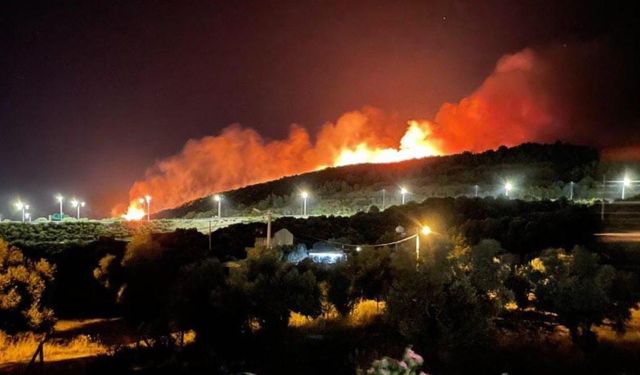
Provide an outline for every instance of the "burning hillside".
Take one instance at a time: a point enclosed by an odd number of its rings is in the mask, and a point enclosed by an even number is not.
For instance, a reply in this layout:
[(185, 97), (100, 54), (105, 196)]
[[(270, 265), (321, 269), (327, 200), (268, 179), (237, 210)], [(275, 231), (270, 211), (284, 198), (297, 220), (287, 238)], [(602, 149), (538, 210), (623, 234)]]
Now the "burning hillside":
[[(579, 101), (576, 87), (562, 84), (567, 68), (555, 68), (555, 62), (566, 58), (566, 52), (553, 49), (541, 53), (526, 49), (517, 53), (505, 56), (498, 61), (494, 70), (472, 94), (456, 103), (444, 103), (433, 120), (423, 119), (404, 119), (371, 107), (343, 114), (336, 122), (324, 124), (317, 134), (312, 135), (300, 125), (292, 124), (288, 137), (281, 140), (265, 140), (256, 130), (237, 124), (226, 127), (219, 135), (189, 140), (180, 153), (160, 161), (148, 170), (144, 179), (136, 182), (130, 190), (131, 203), (128, 218), (140, 217), (144, 207), (138, 203), (138, 198), (147, 194), (154, 197), (154, 211), (177, 206), (185, 202), (217, 192), (328, 167), (362, 163), (384, 163), (465, 151), (480, 151), (504, 145), (511, 146), (526, 142), (551, 142), (559, 139), (572, 142), (597, 144), (602, 138), (594, 140), (589, 129), (593, 124), (572, 112), (570, 102)], [(577, 63), (582, 56), (578, 55), (570, 60)]]

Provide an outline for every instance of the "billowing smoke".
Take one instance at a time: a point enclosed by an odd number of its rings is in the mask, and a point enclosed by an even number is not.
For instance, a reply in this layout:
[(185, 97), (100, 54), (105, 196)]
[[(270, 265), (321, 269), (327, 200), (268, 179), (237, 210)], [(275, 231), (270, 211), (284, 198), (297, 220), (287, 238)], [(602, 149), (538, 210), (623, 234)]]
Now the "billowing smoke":
[(363, 144), (373, 147), (387, 147), (396, 146), (406, 129), (407, 125), (393, 116), (373, 108), (365, 108), (360, 111), (349, 112), (343, 115), (334, 123), (326, 123), (316, 136), (314, 141), (305, 129), (297, 125), (292, 125), (287, 139), (271, 141), (266, 140), (254, 130), (235, 124), (224, 129), (220, 135), (206, 137), (196, 140), (189, 140), (180, 153), (159, 162), (147, 171), (145, 179), (134, 184), (130, 191), (131, 201), (146, 194), (153, 196), (155, 210), (176, 206), (187, 201), (216, 192), (273, 179), (288, 175), (306, 172), (333, 165), (343, 150), (354, 149)]
[[(221, 134), (188, 141), (180, 153), (157, 163), (146, 172), (145, 179), (135, 183), (129, 192), (132, 201), (146, 194), (154, 196), (154, 211), (175, 206), (191, 200), (217, 192), (330, 166), (359, 162), (395, 161), (401, 158), (420, 157), (435, 153), (454, 153), (468, 150), (477, 151), (525, 142), (551, 142), (560, 140), (605, 147), (620, 143), (620, 129), (625, 129), (627, 117), (620, 114), (620, 107), (629, 104), (618, 90), (625, 85), (610, 76), (602, 77), (603, 68), (616, 69), (615, 54), (590, 44), (568, 48), (561, 45), (539, 50), (527, 49), (501, 58), (492, 73), (473, 93), (456, 104), (446, 103), (439, 110), (433, 122), (426, 120), (409, 121), (370, 107), (344, 114), (334, 123), (326, 123), (313, 138), (303, 127), (292, 125), (288, 138), (274, 141), (266, 140), (254, 130), (235, 124), (224, 129)], [(626, 146), (638, 144), (639, 134), (625, 136)], [(605, 95), (614, 96), (617, 101), (600, 101)], [(612, 134), (602, 136), (605, 128)]]

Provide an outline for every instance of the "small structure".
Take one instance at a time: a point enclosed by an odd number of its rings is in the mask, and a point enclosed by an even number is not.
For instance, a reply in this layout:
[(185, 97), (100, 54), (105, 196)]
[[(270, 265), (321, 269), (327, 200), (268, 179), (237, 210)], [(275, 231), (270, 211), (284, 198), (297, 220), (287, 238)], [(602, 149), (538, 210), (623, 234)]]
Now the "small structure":
[[(284, 228), (274, 234), (271, 240), (271, 246), (274, 247), (289, 246), (293, 246), (294, 242), (294, 236), (288, 229)], [(254, 247), (258, 248), (259, 247), (267, 247), (267, 237), (256, 237)]]
[(312, 249), (308, 253), (309, 258), (315, 263), (330, 264), (334, 264), (341, 261), (346, 260), (346, 255), (344, 251), (326, 243), (319, 242), (314, 244)]

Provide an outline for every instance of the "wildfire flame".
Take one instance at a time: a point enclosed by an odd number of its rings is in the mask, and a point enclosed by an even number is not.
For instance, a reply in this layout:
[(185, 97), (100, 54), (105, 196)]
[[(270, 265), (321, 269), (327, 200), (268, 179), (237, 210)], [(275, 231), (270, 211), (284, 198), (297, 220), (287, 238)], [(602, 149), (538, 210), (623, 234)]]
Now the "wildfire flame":
[[(144, 179), (135, 182), (128, 193), (132, 201), (124, 218), (128, 220), (144, 219), (145, 211), (135, 199), (148, 193), (156, 199), (155, 210), (171, 208), (210, 194), (333, 166), (367, 163), (387, 163), (466, 151), (480, 151), (504, 145), (509, 146), (528, 141), (548, 142), (557, 140), (560, 133), (576, 132), (565, 119), (570, 117), (554, 99), (556, 74), (548, 65), (545, 57), (529, 49), (499, 59), (494, 70), (476, 90), (456, 103), (444, 103), (436, 113), (433, 122), (419, 117), (407, 123), (396, 115), (369, 107), (343, 114), (334, 122), (327, 122), (313, 135), (300, 125), (292, 125), (288, 137), (277, 140), (266, 140), (255, 130), (236, 123), (224, 128), (220, 134), (189, 140), (180, 152), (157, 162), (146, 171)], [(123, 212), (122, 207), (113, 211), (115, 215)]]
[[(366, 140), (354, 146), (356, 147), (343, 146), (339, 149), (331, 163), (316, 165), (315, 170), (326, 168), (328, 165), (339, 166), (368, 163), (389, 163), (437, 155), (442, 154), (429, 138), (431, 134), (431, 123), (428, 121), (420, 121), (412, 120), (408, 122), (408, 126), (400, 141), (398, 148), (387, 147), (371, 146)], [(143, 206), (141, 206), (138, 200), (133, 200), (129, 205), (127, 212), (121, 217), (129, 221), (140, 220), (144, 218), (146, 214)]]
[(142, 208), (138, 202), (139, 201), (132, 201), (130, 204), (126, 213), (122, 215), (122, 218), (128, 221), (133, 221), (142, 220), (145, 216), (145, 212), (144, 208)]
[(427, 139), (431, 133), (429, 122), (425, 121), (420, 122), (413, 120), (409, 122), (409, 127), (401, 140), (399, 149), (389, 148), (370, 148), (366, 142), (361, 143), (354, 149), (343, 149), (333, 165), (338, 166), (367, 163), (388, 163), (437, 155), (442, 153)]

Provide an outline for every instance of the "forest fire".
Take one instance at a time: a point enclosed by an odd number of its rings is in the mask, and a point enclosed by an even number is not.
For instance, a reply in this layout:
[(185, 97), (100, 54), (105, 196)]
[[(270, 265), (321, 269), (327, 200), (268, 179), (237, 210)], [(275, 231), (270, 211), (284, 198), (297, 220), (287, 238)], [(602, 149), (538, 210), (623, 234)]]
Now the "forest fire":
[[(388, 163), (442, 154), (429, 138), (432, 124), (427, 121), (409, 121), (406, 130), (400, 139), (398, 147), (385, 147), (389, 142), (379, 137), (374, 137), (370, 135), (360, 138), (360, 131), (353, 132), (353, 128), (362, 128), (365, 132), (372, 123), (380, 129), (380, 134), (384, 135), (390, 131), (384, 128), (387, 123), (381, 122), (376, 118), (381, 115), (377, 110), (367, 109), (363, 112), (354, 112), (343, 116), (336, 125), (327, 124), (321, 132), (316, 146), (307, 151), (303, 160), (298, 160), (294, 157), (291, 162), (299, 161), (303, 164), (296, 169), (294, 165), (281, 171), (266, 172), (255, 170), (266, 177), (262, 181), (280, 177), (284, 174), (298, 173), (320, 169), (330, 166), (340, 166), (367, 163)], [(125, 214), (120, 216), (126, 220), (131, 221), (144, 219), (146, 212), (135, 198), (130, 204)], [(293, 142), (304, 141), (308, 136), (303, 130), (293, 128), (290, 138)], [(346, 143), (342, 148), (334, 151), (333, 144), (339, 142), (342, 130), (345, 137), (341, 139)], [(271, 148), (276, 149), (282, 147), (281, 143), (273, 143), (262, 146), (263, 150)], [(241, 185), (225, 185), (214, 191), (237, 187)], [(261, 160), (269, 160), (269, 152), (261, 156)], [(242, 131), (244, 135), (254, 136), (251, 131)], [(240, 141), (241, 136), (234, 133), (233, 137)], [(274, 159), (270, 162), (261, 162), (271, 164), (279, 160)], [(167, 197), (156, 190), (156, 195)], [(200, 197), (208, 193), (202, 190)], [(250, 181), (246, 183), (260, 182), (261, 180)], [(365, 139), (358, 143), (357, 139)], [(215, 146), (210, 148), (215, 151)], [(245, 157), (250, 158), (250, 154)], [(317, 163), (312, 162), (317, 159)], [(178, 204), (183, 202), (174, 202)]]
[(145, 217), (145, 213), (146, 214), (144, 210), (137, 201), (132, 201), (129, 206), (127, 211), (125, 214), (121, 215), (122, 218), (128, 221), (134, 221), (141, 220)]
[(145, 178), (134, 183), (129, 192), (132, 202), (125, 218), (141, 218), (145, 215), (134, 200), (145, 194), (151, 194), (156, 198), (155, 211), (178, 206), (186, 202), (214, 193), (333, 166), (367, 163), (388, 163), (423, 157), (469, 151), (478, 152), (504, 145), (511, 146), (526, 142), (552, 142), (559, 139), (580, 141), (585, 134), (569, 124), (566, 119), (571, 117), (560, 103), (555, 82), (561, 81), (562, 75), (548, 69), (547, 57), (530, 49), (526, 49), (514, 54), (506, 55), (498, 61), (494, 70), (476, 90), (456, 103), (444, 103), (431, 120), (418, 118), (408, 121), (395, 114), (369, 107), (343, 114), (334, 122), (326, 122), (315, 135), (296, 123), (291, 126), (288, 137), (277, 140), (267, 140), (254, 129), (235, 124), (226, 127), (218, 135), (189, 140), (179, 154), (161, 160), (147, 170)]
[(398, 149), (392, 148), (372, 148), (366, 143), (361, 143), (354, 149), (343, 149), (333, 165), (340, 166), (355, 164), (370, 163), (388, 163), (437, 155), (440, 155), (439, 151), (428, 138), (431, 132), (430, 127), (430, 123), (425, 121), (421, 122), (413, 120), (409, 122), (409, 127), (400, 141), (400, 146)]

